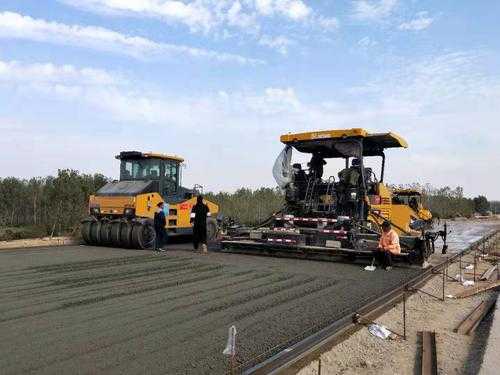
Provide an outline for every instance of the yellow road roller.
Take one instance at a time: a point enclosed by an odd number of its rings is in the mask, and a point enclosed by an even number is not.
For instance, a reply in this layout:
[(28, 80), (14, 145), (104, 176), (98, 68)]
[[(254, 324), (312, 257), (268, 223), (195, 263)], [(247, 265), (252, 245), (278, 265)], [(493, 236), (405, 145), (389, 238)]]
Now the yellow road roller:
[[(120, 180), (108, 183), (89, 198), (89, 216), (83, 220), (81, 230), (82, 237), (86, 244), (130, 248), (145, 249), (153, 247), (155, 236), (153, 221), (158, 202), (164, 202), (164, 208), (166, 212), (166, 229), (169, 236), (182, 235), (192, 235), (191, 210), (202, 189), (200, 185), (196, 185), (192, 190), (181, 186), (183, 158), (176, 156), (150, 152), (146, 153), (135, 151), (124, 151), (115, 157), (120, 161)], [(204, 200), (210, 211), (207, 221), (207, 239), (211, 240), (216, 237), (218, 230), (218, 220), (219, 208), (217, 204)]]

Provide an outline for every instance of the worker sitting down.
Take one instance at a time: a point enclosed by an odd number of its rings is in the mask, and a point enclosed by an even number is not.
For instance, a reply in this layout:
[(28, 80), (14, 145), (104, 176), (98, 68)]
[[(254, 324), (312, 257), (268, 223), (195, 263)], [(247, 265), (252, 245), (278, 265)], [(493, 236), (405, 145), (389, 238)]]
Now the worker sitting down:
[(401, 253), (401, 249), (398, 235), (395, 230), (391, 229), (391, 225), (388, 221), (384, 221), (382, 225), (382, 233), (379, 242), (378, 249), (376, 252), (376, 257), (379, 265), (386, 270), (390, 270), (392, 267), (392, 255), (399, 254)]

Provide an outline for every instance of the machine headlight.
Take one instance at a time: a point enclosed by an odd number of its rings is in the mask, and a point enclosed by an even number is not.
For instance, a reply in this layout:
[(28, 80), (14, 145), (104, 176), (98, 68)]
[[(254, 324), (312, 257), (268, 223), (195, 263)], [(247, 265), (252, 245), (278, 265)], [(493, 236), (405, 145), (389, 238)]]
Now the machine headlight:
[(131, 217), (135, 215), (135, 210), (132, 208), (125, 208), (124, 212), (124, 216)]
[(355, 192), (351, 192), (350, 196), (351, 200), (355, 200), (357, 197), (357, 193)]

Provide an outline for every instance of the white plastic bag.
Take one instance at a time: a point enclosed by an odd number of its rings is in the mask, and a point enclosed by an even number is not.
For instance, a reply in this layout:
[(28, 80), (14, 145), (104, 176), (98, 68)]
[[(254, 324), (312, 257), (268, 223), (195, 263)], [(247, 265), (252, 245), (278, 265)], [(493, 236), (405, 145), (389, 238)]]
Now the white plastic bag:
[(386, 339), (389, 338), (392, 333), (392, 332), (385, 327), (385, 326), (374, 323), (373, 323), (368, 326), (368, 331), (373, 335), (382, 339)]
[(291, 166), (292, 148), (287, 145), (281, 152), (278, 156), (273, 167), (273, 175), (279, 187), (283, 190), (292, 180), (292, 170)]
[(364, 270), (369, 271), (374, 271), (376, 270), (376, 266), (374, 265), (375, 263), (375, 258), (373, 258), (370, 266), (368, 266), (364, 267)]

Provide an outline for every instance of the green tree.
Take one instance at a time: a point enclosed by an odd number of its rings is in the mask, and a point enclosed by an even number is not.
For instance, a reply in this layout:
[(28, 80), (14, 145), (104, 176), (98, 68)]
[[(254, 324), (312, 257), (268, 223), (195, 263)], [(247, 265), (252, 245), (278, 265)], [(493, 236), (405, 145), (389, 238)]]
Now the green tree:
[(474, 211), (481, 214), (482, 215), (486, 215), (490, 208), (489, 202), (485, 196), (479, 195), (473, 199), (474, 209)]

